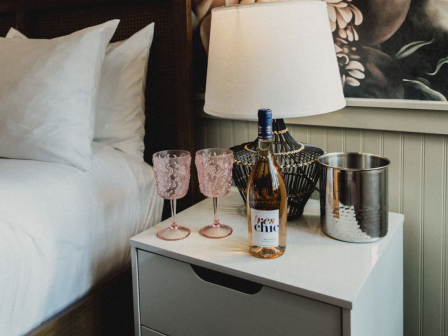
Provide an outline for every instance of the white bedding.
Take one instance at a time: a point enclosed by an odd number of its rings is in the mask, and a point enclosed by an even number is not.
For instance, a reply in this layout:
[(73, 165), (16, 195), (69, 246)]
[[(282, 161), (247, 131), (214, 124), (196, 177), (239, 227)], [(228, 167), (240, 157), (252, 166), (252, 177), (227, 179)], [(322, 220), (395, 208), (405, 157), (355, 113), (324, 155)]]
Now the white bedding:
[(36, 327), (86, 294), (95, 285), (126, 269), (130, 264), (129, 238), (160, 221), (163, 201), (156, 193), (153, 170), (149, 165), (106, 145), (93, 142), (92, 169), (88, 172), (63, 164), (24, 160), (0, 159), (0, 335), (21, 335)]

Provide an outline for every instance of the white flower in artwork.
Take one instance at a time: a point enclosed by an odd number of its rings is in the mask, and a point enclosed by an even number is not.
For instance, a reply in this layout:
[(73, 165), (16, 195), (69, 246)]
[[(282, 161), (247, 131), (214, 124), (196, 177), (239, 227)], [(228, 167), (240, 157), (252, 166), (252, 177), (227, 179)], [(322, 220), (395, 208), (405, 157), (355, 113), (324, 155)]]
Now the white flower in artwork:
[(330, 23), (331, 28), (333, 32), (337, 31), (337, 32), (340, 37), (349, 41), (356, 41), (360, 38), (356, 31), (355, 26), (360, 25), (363, 20), (363, 16), (361, 12), (357, 7), (350, 3), (352, 0), (346, 0), (342, 1), (338, 0), (324, 0), (327, 4), (327, 9), (329, 17)]
[(357, 86), (361, 85), (360, 79), (361, 80), (365, 78), (365, 68), (363, 64), (359, 61), (360, 57), (356, 52), (356, 47), (350, 45), (345, 39), (337, 38), (334, 45), (341, 75), (342, 86), (343, 85)]

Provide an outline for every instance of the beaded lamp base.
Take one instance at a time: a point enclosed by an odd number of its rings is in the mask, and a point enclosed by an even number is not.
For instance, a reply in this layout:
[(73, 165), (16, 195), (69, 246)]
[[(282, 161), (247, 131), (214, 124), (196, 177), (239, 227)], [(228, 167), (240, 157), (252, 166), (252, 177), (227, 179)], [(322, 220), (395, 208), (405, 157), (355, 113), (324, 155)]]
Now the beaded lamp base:
[[(273, 140), (275, 157), (284, 178), (288, 195), (288, 220), (292, 220), (301, 216), (305, 205), (315, 189), (319, 174), (319, 167), (316, 159), (324, 153), (321, 148), (298, 142), (291, 136), (286, 127), (283, 119), (273, 119), (274, 136)], [(246, 202), (246, 192), (249, 175), (256, 160), (258, 147), (258, 139), (253, 142), (246, 143), (230, 148), (234, 153), (233, 175), (232, 176), (234, 184), (236, 185), (244, 201)]]

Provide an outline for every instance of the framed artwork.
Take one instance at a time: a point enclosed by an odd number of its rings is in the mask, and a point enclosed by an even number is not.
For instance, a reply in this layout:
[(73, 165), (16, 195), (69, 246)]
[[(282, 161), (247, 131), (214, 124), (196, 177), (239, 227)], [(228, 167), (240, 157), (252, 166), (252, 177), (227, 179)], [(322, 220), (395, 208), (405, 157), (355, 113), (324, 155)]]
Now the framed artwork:
[[(448, 0), (319, 0), (326, 2), (344, 93), (348, 106), (378, 107), (422, 109), (448, 110)], [(254, 2), (256, 0), (193, 0), (193, 7), (195, 23), (195, 34), (197, 43), (195, 47), (195, 76), (197, 80), (196, 87), (203, 90), (205, 86), (206, 59), (211, 21), (211, 11), (214, 7)]]

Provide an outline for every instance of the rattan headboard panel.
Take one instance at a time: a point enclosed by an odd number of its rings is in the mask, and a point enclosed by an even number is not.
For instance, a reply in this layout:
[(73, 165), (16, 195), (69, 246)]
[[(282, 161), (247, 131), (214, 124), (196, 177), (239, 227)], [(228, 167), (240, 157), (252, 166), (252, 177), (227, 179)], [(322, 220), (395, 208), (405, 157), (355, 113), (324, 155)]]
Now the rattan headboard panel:
[(7, 34), (8, 30), (12, 27), (15, 27), (16, 23), (16, 18), (15, 13), (0, 13), (0, 36), (3, 37)]

